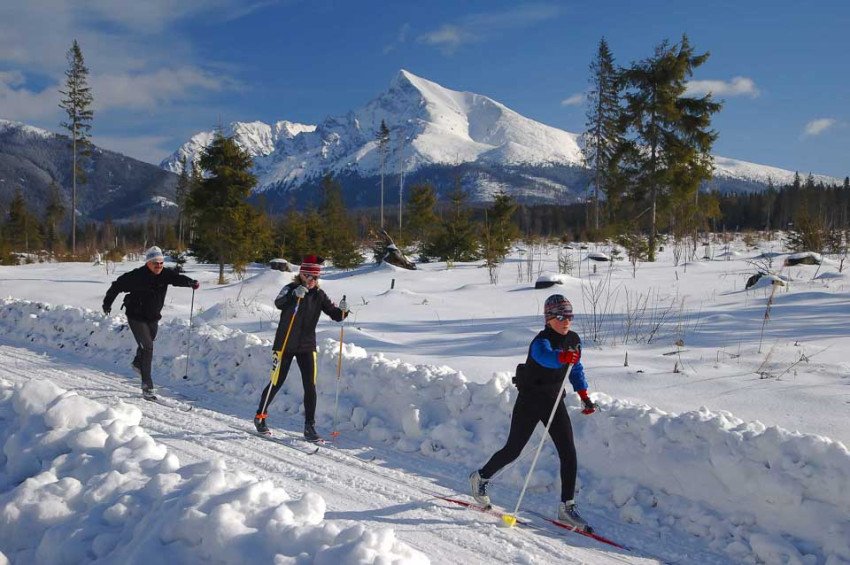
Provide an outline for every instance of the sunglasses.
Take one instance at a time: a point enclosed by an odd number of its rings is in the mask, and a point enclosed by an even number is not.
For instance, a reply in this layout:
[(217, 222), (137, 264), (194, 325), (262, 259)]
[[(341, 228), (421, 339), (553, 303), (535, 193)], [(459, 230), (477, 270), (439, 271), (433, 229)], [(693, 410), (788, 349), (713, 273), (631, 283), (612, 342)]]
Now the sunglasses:
[(319, 276), (318, 276), (306, 274), (303, 276), (308, 280), (317, 281), (319, 280)]
[(570, 314), (569, 314), (567, 315), (556, 315), (554, 318), (559, 321), (565, 321), (563, 320), (572, 321), (574, 317), (574, 315)]

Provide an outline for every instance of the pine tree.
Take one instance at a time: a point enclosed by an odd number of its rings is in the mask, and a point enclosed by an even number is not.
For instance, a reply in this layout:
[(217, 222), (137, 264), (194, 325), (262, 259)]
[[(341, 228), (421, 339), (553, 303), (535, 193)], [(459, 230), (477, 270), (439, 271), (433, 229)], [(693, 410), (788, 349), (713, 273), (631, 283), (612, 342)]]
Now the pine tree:
[(278, 225), (275, 243), (281, 251), (281, 256), (293, 263), (298, 263), (305, 255), (316, 252), (311, 248), (309, 239), (307, 233), (307, 226), (304, 217), (298, 212), (294, 210), (290, 210)]
[(19, 188), (15, 193), (10, 204), (8, 221), (6, 225), (9, 243), (15, 251), (28, 253), (41, 247), (40, 227), (37, 218), (27, 209), (25, 200), (22, 192)]
[(517, 205), (511, 196), (501, 190), (496, 195), (492, 206), (485, 210), (485, 219), (482, 242), (485, 265), (489, 271), (491, 284), (497, 284), (497, 268), (507, 255), (513, 242), (519, 237), (519, 230), (512, 220), (513, 216), (517, 209)]
[(600, 224), (599, 201), (601, 192), (605, 193), (613, 189), (611, 174), (621, 136), (619, 121), (621, 111), (620, 104), (620, 95), (619, 74), (614, 64), (614, 60), (604, 36), (600, 41), (596, 57), (590, 66), (591, 86), (587, 99), (588, 104), (586, 130), (582, 138), (585, 158), (588, 166), (592, 170), (594, 191), (593, 206), (593, 228), (599, 231)]
[(356, 239), (356, 231), (354, 222), (347, 212), (342, 195), (341, 185), (328, 174), (322, 181), (323, 200), (319, 211), (326, 229), (325, 233), (324, 246), (327, 254), (337, 268), (344, 269), (350, 269), (362, 263), (364, 259), (363, 255), (359, 252)]
[(187, 200), (187, 206), (195, 221), (194, 253), (202, 261), (217, 263), (219, 267), (219, 284), (225, 284), (224, 271), (225, 264), (231, 264), (236, 272), (240, 273), (246, 264), (260, 255), (271, 244), (271, 232), (261, 213), (246, 202), (258, 180), (251, 172), (252, 158), (238, 146), (232, 137), (226, 137), (217, 131), (212, 142), (201, 154), (200, 167), (208, 173), (198, 186), (193, 186)]
[(432, 184), (426, 183), (412, 185), (406, 208), (406, 215), (407, 219), (406, 232), (413, 241), (421, 243), (427, 240), (439, 222), (435, 209), (437, 202), (436, 192)]
[(178, 177), (175, 193), (176, 201), (178, 209), (177, 236), (177, 248), (181, 251), (185, 249), (185, 227), (184, 222), (186, 214), (186, 200), (191, 188), (192, 180), (185, 156), (179, 159), (180, 167), (180, 173)]
[(380, 161), (380, 227), (384, 230), (384, 187), (385, 167), (390, 137), (390, 131), (383, 119), (376, 135)]
[(843, 189), (846, 190), (850, 190), (850, 176), (845, 176), (845, 178), (843, 184)]
[(72, 254), (76, 254), (76, 224), (77, 202), (77, 184), (86, 184), (86, 178), (84, 168), (84, 163), (91, 154), (90, 132), (93, 115), (92, 105), (93, 97), (88, 81), (89, 70), (85, 65), (81, 49), (75, 39), (67, 54), (67, 58), (69, 66), (65, 73), (66, 78), (65, 90), (59, 90), (62, 97), (60, 105), (67, 113), (68, 121), (61, 124), (70, 134), (72, 153), (72, 191), (71, 214), (71, 248)]
[(460, 261), (473, 261), (480, 258), (480, 246), (478, 238), (479, 228), (472, 220), (472, 214), (466, 204), (468, 198), (461, 185), (460, 179), (458, 178), (454, 189), (450, 196), (450, 209), (442, 223), (439, 230), (425, 245), (423, 251), (424, 255), (437, 257), (442, 261), (449, 263)]
[(718, 134), (710, 129), (711, 116), (721, 108), (721, 104), (713, 100), (711, 93), (699, 98), (684, 96), (687, 78), (708, 59), (708, 52), (696, 56), (687, 36), (683, 36), (681, 43), (671, 46), (666, 40), (656, 48), (654, 56), (638, 63), (623, 72), (627, 90), (625, 94), (625, 122), (632, 136), (628, 158), (634, 193), (641, 199), (646, 198), (650, 215), (649, 240), (649, 260), (654, 262), (657, 245), (659, 206), (680, 215), (697, 206), (696, 194), (702, 181), (711, 177), (713, 165), (710, 150)]
[(46, 209), (44, 222), (45, 242), (48, 250), (55, 255), (63, 251), (62, 239), (59, 234), (59, 226), (65, 213), (65, 207), (60, 194), (59, 186), (53, 181), (50, 186), (50, 190), (49, 201)]

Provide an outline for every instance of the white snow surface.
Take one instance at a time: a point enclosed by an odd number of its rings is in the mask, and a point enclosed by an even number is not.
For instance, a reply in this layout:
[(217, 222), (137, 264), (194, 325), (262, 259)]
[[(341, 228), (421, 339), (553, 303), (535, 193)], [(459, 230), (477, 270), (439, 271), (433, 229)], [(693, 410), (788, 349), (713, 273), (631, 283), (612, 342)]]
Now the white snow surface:
[[(327, 268), (322, 285), (334, 299), (346, 294), (355, 311), (343, 327), (324, 318), (320, 325), (318, 421), (320, 432), (341, 431), (339, 445), (310, 456), (248, 433), (259, 394), (268, 379), (270, 342), (278, 316), (270, 302), (292, 275), (255, 266), (244, 280), (215, 286), (216, 266), (189, 264), (190, 275), (201, 280), (191, 328), (188, 323), (189, 290), (170, 288), (155, 349), (154, 378), (164, 398), (163, 404), (142, 401), (129, 363), (135, 346), (123, 316), (98, 312), (108, 282), (137, 263), (119, 263), (117, 274), (89, 264), (36, 264), (0, 270), (0, 383), (0, 553), (14, 563), (147, 562), (411, 563), (574, 562), (779, 563), (850, 564), (850, 430), (847, 423), (847, 291), (844, 278), (814, 279), (818, 266), (783, 268), (788, 284), (774, 295), (770, 320), (760, 337), (769, 289), (742, 290), (752, 268), (745, 261), (778, 244), (754, 251), (737, 242), (741, 259), (695, 262), (674, 269), (669, 255), (636, 270), (616, 261), (592, 274), (583, 259), (589, 251), (571, 250), (582, 270), (563, 277), (558, 289), (533, 290), (529, 281), (505, 281), (531, 260), (555, 273), (557, 248), (527, 248), (502, 267), (501, 284), (490, 285), (480, 264), (429, 264), (414, 272), (369, 264), (349, 273)], [(599, 413), (582, 416), (574, 393), (567, 398), (579, 455), (578, 505), (599, 532), (633, 548), (624, 552), (531, 520), (532, 527), (498, 528), (499, 518), (442, 503), (434, 495), (464, 496), (467, 475), (503, 444), (516, 394), (509, 377), (542, 324), (542, 303), (552, 291), (568, 295), (577, 313), (576, 329), (584, 338), (583, 360)], [(618, 330), (629, 294), (658, 296), (658, 308), (672, 302), (679, 314), (649, 343)], [(547, 440), (522, 507), (552, 515), (559, 490), (557, 456)], [(269, 423), (278, 436), (288, 437), (303, 424), (300, 379), (295, 368), (269, 410)], [(539, 429), (521, 457), (495, 478), (489, 490), (496, 504), (512, 510), (540, 436)], [(607, 276), (618, 289), (607, 337), (591, 340), (590, 305), (582, 296)]]

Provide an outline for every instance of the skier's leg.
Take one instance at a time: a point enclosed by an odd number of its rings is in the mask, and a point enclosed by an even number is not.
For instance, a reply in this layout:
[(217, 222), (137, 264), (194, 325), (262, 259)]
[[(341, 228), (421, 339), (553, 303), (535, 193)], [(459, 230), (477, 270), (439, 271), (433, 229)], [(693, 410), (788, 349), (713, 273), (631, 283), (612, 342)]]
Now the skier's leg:
[(317, 400), (316, 384), (317, 376), (317, 368), (316, 351), (305, 353), (299, 353), (296, 358), (301, 374), (304, 393), (305, 423), (310, 424), (315, 424), (315, 415)]
[(556, 410), (549, 432), (550, 436), (554, 443), (560, 459), (561, 495), (561, 502), (569, 501), (574, 499), (577, 470), (577, 457), (570, 417), (562, 400)]
[(513, 410), (509, 434), (505, 446), (494, 454), (486, 464), (479, 471), (481, 478), (489, 479), (505, 466), (512, 462), (521, 454), (522, 450), (532, 435), (538, 421), (537, 410), (534, 409), (533, 402), (527, 395), (519, 394)]
[(139, 359), (139, 363), (143, 388), (153, 388), (151, 376), (151, 369), (153, 353), (153, 340), (156, 332), (151, 333), (151, 326), (149, 322), (140, 320), (128, 319), (128, 324), (133, 334), (138, 346), (137, 353)]
[[(280, 388), (282, 387), (285, 381), (294, 356), (293, 354), (284, 354), (281, 360), (281, 364), (277, 383), (273, 388), (270, 381), (268, 382), (261, 395), (257, 412), (257, 414), (264, 414), (270, 404)], [(269, 387), (272, 387), (271, 391), (269, 393)]]

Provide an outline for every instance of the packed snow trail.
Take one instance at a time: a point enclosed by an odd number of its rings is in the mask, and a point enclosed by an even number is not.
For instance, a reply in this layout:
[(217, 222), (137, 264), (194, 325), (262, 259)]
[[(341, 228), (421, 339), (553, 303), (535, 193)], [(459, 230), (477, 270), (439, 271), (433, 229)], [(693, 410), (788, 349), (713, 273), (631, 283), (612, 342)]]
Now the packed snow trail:
[[(427, 555), (435, 563), (487, 563), (498, 562), (555, 563), (643, 563), (656, 561), (643, 556), (604, 548), (591, 541), (554, 532), (499, 528), (497, 519), (448, 507), (426, 493), (438, 491), (449, 496), (464, 486), (465, 471), (409, 454), (402, 454), (380, 447), (371, 450), (377, 458), (376, 463), (367, 463), (348, 455), (344, 449), (321, 449), (318, 455), (307, 455), (252, 435), (251, 420), (230, 415), (245, 409), (228, 406), (225, 399), (200, 397), (191, 412), (183, 412), (164, 405), (143, 400), (139, 394), (135, 376), (123, 376), (93, 368), (68, 355), (55, 356), (4, 345), (0, 347), (0, 378), (17, 384), (43, 380), (105, 405), (128, 401), (143, 410), (142, 428), (177, 457), (183, 466), (220, 459), (230, 468), (282, 485), (295, 499), (311, 492), (319, 495), (327, 502), (326, 520), (356, 523), (370, 529), (391, 528), (398, 539)], [(279, 423), (291, 429), (299, 429), (294, 417)], [(723, 562), (722, 557), (705, 554), (702, 562)], [(410, 472), (421, 465), (422, 476)]]

